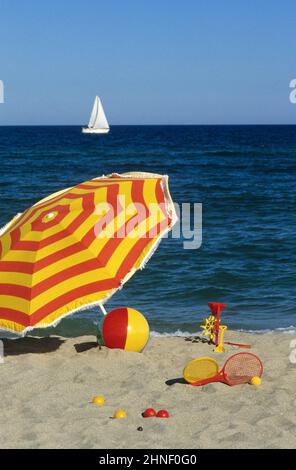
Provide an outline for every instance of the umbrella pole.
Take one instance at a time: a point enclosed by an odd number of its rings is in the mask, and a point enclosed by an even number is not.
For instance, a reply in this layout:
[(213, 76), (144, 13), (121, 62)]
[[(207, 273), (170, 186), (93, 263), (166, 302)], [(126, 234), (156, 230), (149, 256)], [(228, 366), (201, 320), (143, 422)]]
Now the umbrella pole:
[(100, 308), (104, 316), (108, 315), (107, 314), (107, 312), (103, 305), (100, 305)]
[[(98, 325), (97, 342), (100, 350), (104, 343), (100, 327), (100, 321), (98, 321)], [(107, 314), (107, 312), (103, 305), (99, 305), (100, 309), (104, 316), (108, 315)]]

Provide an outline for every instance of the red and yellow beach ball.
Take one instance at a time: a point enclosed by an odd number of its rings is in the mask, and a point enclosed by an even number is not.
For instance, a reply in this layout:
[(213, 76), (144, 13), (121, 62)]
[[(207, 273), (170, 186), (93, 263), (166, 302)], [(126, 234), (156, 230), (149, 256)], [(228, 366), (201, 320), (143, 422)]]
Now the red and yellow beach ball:
[(145, 346), (149, 338), (149, 325), (143, 314), (136, 310), (131, 308), (118, 308), (109, 312), (104, 319), (102, 327), (102, 334), (105, 345), (109, 348), (114, 348), (123, 349), (127, 351), (140, 352)]

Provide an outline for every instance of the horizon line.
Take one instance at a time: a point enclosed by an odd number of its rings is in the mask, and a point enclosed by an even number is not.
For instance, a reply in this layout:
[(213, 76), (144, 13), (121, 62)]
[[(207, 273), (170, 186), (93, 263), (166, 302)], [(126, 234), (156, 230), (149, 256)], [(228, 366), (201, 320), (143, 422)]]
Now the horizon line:
[[(231, 124), (233, 123), (221, 124), (218, 123), (214, 124), (209, 124), (204, 124), (110, 124), (110, 128), (113, 127), (146, 127), (158, 127), (165, 126), (178, 127), (211, 126), (296, 126), (296, 123), (246, 123), (248, 124), (239, 123)], [(82, 125), (78, 124), (0, 124), (0, 127), (81, 127), (81, 128), (85, 126), (85, 124)]]

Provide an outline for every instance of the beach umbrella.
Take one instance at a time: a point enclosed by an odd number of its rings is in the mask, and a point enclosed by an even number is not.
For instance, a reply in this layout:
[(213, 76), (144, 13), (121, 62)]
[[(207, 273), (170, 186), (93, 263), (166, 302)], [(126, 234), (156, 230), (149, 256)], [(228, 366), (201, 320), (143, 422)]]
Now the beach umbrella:
[(161, 239), (172, 227), (177, 219), (173, 203), (168, 189), (168, 177), (149, 173), (128, 173), (99, 177), (51, 195), (17, 216), (0, 231), (0, 328), (21, 334), (35, 327), (39, 328), (57, 324), (63, 317), (89, 306), (97, 305), (102, 306), (138, 269), (143, 267), (153, 253)]

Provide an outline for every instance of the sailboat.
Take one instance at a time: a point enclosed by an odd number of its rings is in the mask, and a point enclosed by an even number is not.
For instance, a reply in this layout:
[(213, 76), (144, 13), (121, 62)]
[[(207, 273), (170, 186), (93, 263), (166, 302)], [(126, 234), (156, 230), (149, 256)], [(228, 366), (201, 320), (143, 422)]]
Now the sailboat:
[(102, 104), (101, 100), (100, 100), (99, 96), (96, 96), (94, 102), (93, 108), (91, 114), (89, 122), (88, 127), (83, 127), (82, 129), (82, 133), (105, 134), (107, 134), (110, 130), (110, 128), (107, 120), (105, 114)]

